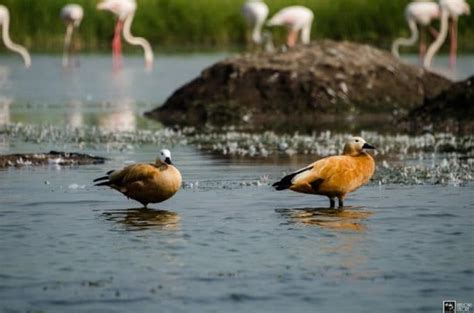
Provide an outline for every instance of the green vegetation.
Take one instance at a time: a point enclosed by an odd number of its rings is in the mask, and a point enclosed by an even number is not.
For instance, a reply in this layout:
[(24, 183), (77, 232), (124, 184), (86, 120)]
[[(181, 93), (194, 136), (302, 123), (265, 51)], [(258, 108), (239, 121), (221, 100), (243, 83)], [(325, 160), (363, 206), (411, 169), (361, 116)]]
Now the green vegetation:
[[(132, 29), (133, 33), (147, 38), (156, 49), (177, 49), (181, 50), (204, 49), (227, 49), (242, 46), (245, 42), (245, 23), (240, 13), (240, 8), (244, 0), (138, 0), (139, 5)], [(387, 49), (395, 37), (408, 34), (408, 30), (404, 17), (404, 7), (410, 0), (266, 0), (272, 14), (281, 8), (289, 5), (300, 4), (311, 8), (316, 16), (312, 35), (313, 39), (325, 38), (344, 39), (374, 44)], [(70, 2), (66, 0), (0, 0), (11, 10), (12, 20), (11, 30), (13, 39), (36, 51), (60, 51), (62, 46), (64, 28), (58, 16), (62, 6)], [(71, 0), (82, 5), (85, 11), (85, 18), (80, 28), (80, 41), (82, 48), (87, 51), (104, 50), (109, 48), (114, 25), (111, 13), (95, 10), (96, 0)], [(460, 49), (464, 51), (474, 51), (474, 17), (460, 18)], [(284, 30), (275, 30), (275, 41), (282, 40)], [(474, 0), (468, 0), (473, 10)]]

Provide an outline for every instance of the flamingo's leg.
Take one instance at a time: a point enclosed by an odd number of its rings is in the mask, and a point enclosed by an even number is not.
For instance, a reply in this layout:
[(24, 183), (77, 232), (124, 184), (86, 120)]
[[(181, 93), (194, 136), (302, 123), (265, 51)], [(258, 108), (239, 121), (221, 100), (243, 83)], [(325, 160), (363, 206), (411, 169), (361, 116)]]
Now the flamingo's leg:
[[(71, 55), (73, 56), (74, 60), (74, 66), (78, 67), (80, 66), (80, 62), (79, 53), (80, 47), (77, 43), (77, 40), (74, 40), (73, 41), (71, 48)], [(77, 33), (75, 30), (73, 33), (73, 40), (76, 34)], [(78, 27), (79, 26), (75, 26), (76, 30)]]
[(423, 64), (424, 59), (426, 52), (426, 48), (425, 35), (424, 28), (420, 28), (420, 33), (419, 52), (419, 60), (420, 64)]
[(434, 27), (430, 26), (429, 25), (428, 29), (433, 39), (436, 39), (438, 37), (439, 33)]
[(67, 26), (66, 31), (64, 42), (63, 58), (62, 63), (63, 67), (67, 67), (70, 66), (71, 45), (73, 30), (73, 26), (70, 22)]
[(77, 66), (76, 62), (75, 57), (76, 59), (76, 43), (74, 39), (75, 37), (75, 26), (73, 26), (71, 37), (71, 42), (68, 53), (69, 53), (70, 57), (70, 63), (73, 68), (76, 64)]
[(458, 29), (457, 20), (453, 19), (451, 23), (451, 41), (450, 54), (450, 58), (449, 65), (451, 69), (454, 69), (456, 66), (457, 53), (458, 43)]
[(298, 30), (290, 30), (288, 34), (287, 41), (288, 48), (289, 47), (294, 47), (296, 44), (298, 36)]
[(122, 58), (121, 49), (122, 51), (121, 44), (121, 32), (123, 27), (123, 23), (121, 20), (117, 20), (116, 26), (115, 29), (114, 36), (112, 44), (113, 52), (113, 65), (114, 69), (118, 69), (122, 67)]

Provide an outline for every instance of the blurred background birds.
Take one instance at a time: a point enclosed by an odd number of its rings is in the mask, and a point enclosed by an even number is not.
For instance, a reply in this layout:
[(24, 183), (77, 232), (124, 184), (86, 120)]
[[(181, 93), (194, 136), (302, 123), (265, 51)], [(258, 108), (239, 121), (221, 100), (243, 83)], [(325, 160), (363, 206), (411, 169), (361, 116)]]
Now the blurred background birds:
[(0, 5), (0, 24), (2, 28), (2, 39), (3, 43), (7, 49), (14, 52), (19, 54), (23, 59), (24, 63), (26, 67), (31, 67), (31, 58), (29, 53), (23, 46), (16, 44), (11, 40), (10, 35), (10, 24), (11, 22), (10, 17), (10, 13), (7, 7), (3, 5)]
[(70, 65), (71, 43), (72, 37), (75, 29), (79, 27), (84, 16), (83, 8), (77, 4), (68, 4), (61, 9), (60, 16), (66, 26), (66, 30), (64, 42), (64, 47), (62, 64), (65, 68)]
[[(413, 12), (406, 7), (413, 1), (405, 0), (385, 2), (374, 0), (361, 1), (347, 0), (319, 1), (305, 1), (297, 2), (286, 0), (265, 3), (258, 0), (245, 1), (241, 0), (221, 1), (217, 0), (197, 1), (179, 0), (168, 1), (162, 0), (142, 0), (137, 4), (130, 0), (117, 0), (121, 6), (134, 7), (133, 31), (138, 37), (146, 38), (151, 48), (166, 51), (172, 50), (199, 51), (210, 49), (226, 50), (244, 46), (250, 27), (252, 42), (261, 44), (265, 32), (272, 33), (272, 39), (276, 42), (288, 42), (286, 29), (268, 28), (261, 21), (269, 21), (270, 16), (275, 17), (280, 10), (296, 5), (305, 6), (315, 14), (315, 19), (310, 29), (305, 34), (311, 33), (312, 40), (326, 38), (340, 40), (348, 40), (372, 44), (388, 50), (397, 37), (412, 38), (413, 27), (407, 27), (406, 18), (424, 26), (425, 20), (417, 20), (418, 15), (425, 13)], [(10, 29), (13, 38), (31, 50), (45, 52), (54, 52), (64, 48), (64, 28), (54, 17), (68, 1), (57, 1), (3, 0), (3, 5), (9, 9), (13, 25)], [(117, 39), (117, 25), (110, 24), (110, 17), (95, 10), (99, 1), (76, 0), (75, 4), (82, 6), (85, 18), (81, 24), (79, 45), (85, 52), (104, 51), (111, 48), (107, 38), (114, 34)], [(454, 25), (451, 30), (453, 41), (458, 43), (450, 49), (452, 54), (457, 46), (462, 51), (474, 51), (474, 22), (472, 18), (455, 18), (461, 15), (448, 8), (453, 23), (458, 25), (458, 32), (454, 33)], [(133, 47), (135, 43), (145, 51), (146, 62), (151, 64), (152, 56), (145, 41), (131, 40), (132, 45), (123, 47), (127, 52), (139, 52)], [(416, 1), (410, 8), (430, 7), (435, 10), (436, 1)], [(444, 0), (443, 6), (448, 7), (449, 1), (455, 1), (472, 6), (474, 0)], [(117, 12), (117, 19), (125, 24), (125, 16)], [(119, 53), (118, 39), (115, 40), (114, 55)], [(439, 32), (440, 28), (436, 23), (426, 22)], [(308, 35), (302, 37), (306, 43)], [(414, 52), (407, 48), (405, 52)], [(438, 18), (432, 17), (431, 22)], [(420, 29), (420, 35), (425, 32)]]

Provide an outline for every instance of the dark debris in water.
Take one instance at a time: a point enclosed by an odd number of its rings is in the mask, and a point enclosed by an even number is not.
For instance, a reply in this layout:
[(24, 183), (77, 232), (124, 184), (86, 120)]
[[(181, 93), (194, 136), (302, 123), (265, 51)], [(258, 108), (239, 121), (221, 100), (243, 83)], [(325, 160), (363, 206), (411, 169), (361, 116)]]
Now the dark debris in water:
[(51, 151), (48, 153), (20, 154), (0, 155), (0, 168), (11, 167), (33, 166), (52, 165), (68, 166), (75, 165), (100, 164), (104, 163), (107, 159), (102, 157), (94, 156), (87, 154)]

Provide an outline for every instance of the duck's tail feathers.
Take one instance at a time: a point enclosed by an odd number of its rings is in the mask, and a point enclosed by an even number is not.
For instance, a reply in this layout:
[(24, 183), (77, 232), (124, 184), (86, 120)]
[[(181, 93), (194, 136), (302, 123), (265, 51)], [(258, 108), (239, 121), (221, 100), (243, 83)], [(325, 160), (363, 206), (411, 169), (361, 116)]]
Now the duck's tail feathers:
[(93, 182), (97, 182), (105, 180), (109, 180), (110, 178), (110, 176), (114, 171), (115, 170), (111, 170), (107, 172), (105, 176), (100, 177), (93, 180)]
[(291, 179), (287, 180), (285, 176), (283, 179), (279, 181), (274, 183), (272, 186), (276, 188), (275, 189), (279, 191), (288, 189), (292, 184), (291, 181)]
[(102, 182), (95, 184), (95, 186), (110, 186), (111, 184), (111, 182), (109, 181), (106, 181)]
[(272, 186), (276, 188), (275, 189), (279, 191), (288, 189), (289, 188), (293, 185), (293, 181), (294, 177), (301, 173), (312, 169), (313, 167), (311, 166), (306, 168), (305, 168), (290, 174), (284, 177), (279, 181), (274, 183)]
[(102, 176), (104, 177), (100, 177), (93, 180), (93, 182), (103, 181), (104, 180), (108, 180), (109, 178), (109, 176)]

